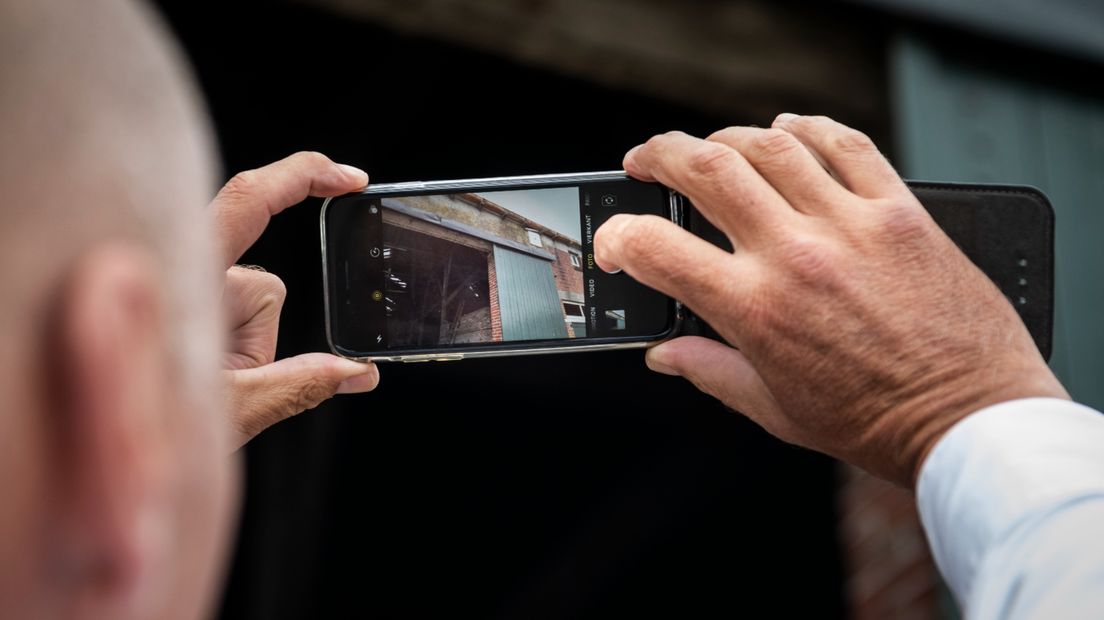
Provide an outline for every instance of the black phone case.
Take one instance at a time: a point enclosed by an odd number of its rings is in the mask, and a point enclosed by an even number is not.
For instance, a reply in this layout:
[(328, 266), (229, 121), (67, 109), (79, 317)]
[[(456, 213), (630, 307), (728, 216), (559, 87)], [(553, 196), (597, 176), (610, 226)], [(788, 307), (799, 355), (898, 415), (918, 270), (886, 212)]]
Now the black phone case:
[[(1054, 211), (1047, 197), (1038, 189), (1025, 186), (942, 183), (908, 181), (909, 187), (938, 224), (958, 246), (1002, 291), (1022, 318), (1044, 358), (1049, 360), (1052, 348), (1053, 291), (1053, 257)], [(690, 206), (684, 216), (687, 228), (700, 237), (728, 250), (732, 248), (725, 236)], [(681, 334), (703, 336), (723, 340), (705, 321), (687, 311)]]

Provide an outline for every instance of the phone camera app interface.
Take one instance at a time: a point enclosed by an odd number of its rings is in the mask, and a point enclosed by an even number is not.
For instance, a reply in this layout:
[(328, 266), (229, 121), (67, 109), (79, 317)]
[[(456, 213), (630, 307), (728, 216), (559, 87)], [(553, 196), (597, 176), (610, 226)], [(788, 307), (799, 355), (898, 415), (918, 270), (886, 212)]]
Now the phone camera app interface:
[(596, 266), (593, 245), (594, 234), (609, 217), (622, 212), (669, 216), (668, 194), (661, 186), (624, 179), (563, 186), (510, 190), (370, 195), (333, 205), (327, 213), (327, 236), (334, 249), (330, 262), (331, 285), (340, 293), (331, 308), (337, 343), (352, 351), (481, 347), (518, 342), (549, 342), (585, 339), (633, 339), (661, 335), (673, 325), (673, 301), (622, 273), (607, 274)]

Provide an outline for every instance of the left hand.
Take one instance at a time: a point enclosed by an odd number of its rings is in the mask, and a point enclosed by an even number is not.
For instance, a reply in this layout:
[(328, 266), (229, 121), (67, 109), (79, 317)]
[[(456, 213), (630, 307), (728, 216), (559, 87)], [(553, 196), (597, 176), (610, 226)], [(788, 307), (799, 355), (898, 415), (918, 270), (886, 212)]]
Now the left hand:
[(235, 262), (260, 236), (272, 216), (310, 196), (327, 198), (366, 187), (369, 178), (363, 171), (333, 162), (319, 153), (301, 152), (267, 166), (237, 174), (222, 188), (209, 207), (213, 215), (220, 254), (227, 270), (223, 298), (231, 330), (224, 362), (229, 388), (231, 425), (236, 449), (273, 424), (314, 407), (337, 393), (370, 392), (378, 383), (378, 371), (374, 364), (356, 362), (325, 353), (309, 353), (274, 361), (280, 313), (286, 293), (285, 284), (276, 276), (259, 269), (235, 266)]

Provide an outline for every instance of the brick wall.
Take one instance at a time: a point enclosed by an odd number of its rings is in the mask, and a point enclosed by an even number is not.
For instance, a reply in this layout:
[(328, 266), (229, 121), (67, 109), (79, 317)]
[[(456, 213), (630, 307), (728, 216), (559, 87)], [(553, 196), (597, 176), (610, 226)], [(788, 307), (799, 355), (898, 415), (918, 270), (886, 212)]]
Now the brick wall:
[(562, 292), (568, 292), (583, 296), (583, 278), (581, 268), (577, 268), (572, 265), (570, 253), (557, 245), (553, 246), (546, 244), (544, 249), (552, 251), (555, 257), (552, 267), (557, 289)]
[(858, 620), (892, 618), (902, 620), (927, 620), (939, 617), (939, 580), (919, 520), (913, 496), (910, 492), (849, 466), (842, 466), (838, 494), (840, 513), (840, 533), (844, 554), (847, 596), (852, 618)]
[[(552, 253), (554, 257), (551, 267), (560, 299), (576, 302), (583, 302), (585, 298), (583, 293), (584, 289), (583, 276), (581, 266), (581, 248), (574, 245), (568, 246), (546, 236), (542, 236), (543, 249)], [(564, 318), (569, 338), (575, 338), (576, 334), (572, 324), (567, 322), (567, 315), (561, 303), (561, 312)], [(580, 267), (575, 267), (571, 261), (572, 252), (579, 257)]]
[(488, 268), (489, 302), (490, 306), (491, 324), (491, 339), (494, 343), (503, 341), (503, 337), (501, 317), (501, 313), (495, 264), (494, 253), (493, 251), (487, 254)]

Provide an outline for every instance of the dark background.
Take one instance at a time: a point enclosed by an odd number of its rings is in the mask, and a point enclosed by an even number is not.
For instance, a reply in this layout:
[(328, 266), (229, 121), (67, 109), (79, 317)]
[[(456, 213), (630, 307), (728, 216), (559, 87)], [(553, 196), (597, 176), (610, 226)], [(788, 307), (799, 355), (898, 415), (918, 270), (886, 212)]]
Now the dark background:
[[(828, 459), (782, 444), (681, 380), (649, 373), (639, 351), (381, 366), (381, 386), (371, 394), (340, 397), (264, 433), (246, 448), (247, 484), (237, 548), (221, 612), (227, 618), (478, 616), (482, 617), (759, 616), (837, 617), (844, 614), (840, 560), (835, 528), (833, 465)], [(616, 169), (625, 150), (656, 132), (677, 128), (701, 135), (730, 123), (769, 123), (769, 118), (725, 117), (521, 65), (449, 44), (403, 35), (319, 10), (280, 3), (250, 3), (230, 12), (200, 3), (162, 2), (165, 13), (192, 59), (217, 127), (227, 176), (307, 148), (363, 168), (378, 182)], [(312, 200), (275, 218), (265, 235), (241, 262), (260, 264), (284, 279), (289, 291), (281, 325), (279, 356), (325, 349), (317, 200)]]

